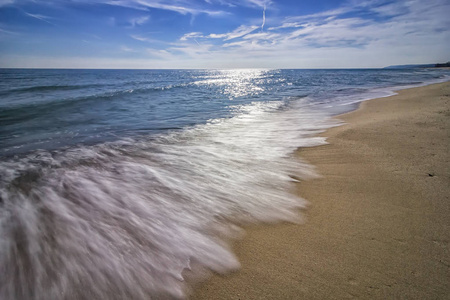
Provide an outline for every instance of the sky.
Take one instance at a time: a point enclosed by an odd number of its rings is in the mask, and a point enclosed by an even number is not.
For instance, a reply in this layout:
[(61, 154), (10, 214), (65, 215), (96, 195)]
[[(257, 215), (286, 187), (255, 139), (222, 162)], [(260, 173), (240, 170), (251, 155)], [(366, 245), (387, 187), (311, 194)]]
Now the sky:
[(376, 68), (390, 65), (446, 62), (450, 60), (450, 0), (280, 0), (41, 0), (0, 0), (0, 67), (63, 68), (102, 68), (151, 69), (174, 68)]

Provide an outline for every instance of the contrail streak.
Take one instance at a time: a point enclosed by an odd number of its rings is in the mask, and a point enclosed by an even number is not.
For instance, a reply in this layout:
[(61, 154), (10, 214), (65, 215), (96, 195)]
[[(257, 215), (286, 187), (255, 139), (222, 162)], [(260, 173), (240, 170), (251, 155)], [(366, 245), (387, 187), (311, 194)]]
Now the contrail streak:
[(266, 5), (264, 5), (263, 14), (263, 21), (261, 27), (261, 31), (263, 31), (265, 23), (265, 19)]

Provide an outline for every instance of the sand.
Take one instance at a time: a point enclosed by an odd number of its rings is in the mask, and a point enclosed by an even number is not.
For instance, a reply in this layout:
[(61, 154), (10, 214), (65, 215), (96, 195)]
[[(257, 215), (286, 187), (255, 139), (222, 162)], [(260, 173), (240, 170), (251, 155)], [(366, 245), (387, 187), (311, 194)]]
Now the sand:
[(195, 288), (189, 299), (345, 299), (349, 298), (372, 299), (449, 299), (450, 291), (450, 162), (450, 82), (400, 91), (398, 95), (364, 102), (357, 111), (338, 116), (346, 125), (328, 130), (322, 134), (328, 138), (329, 145), (298, 150), (296, 156), (316, 166), (321, 178), (299, 183), (295, 191), (310, 202), (310, 208), (304, 212), (305, 224), (283, 224), (248, 228), (246, 236), (233, 246), (243, 267), (237, 272), (223, 276), (215, 275)]

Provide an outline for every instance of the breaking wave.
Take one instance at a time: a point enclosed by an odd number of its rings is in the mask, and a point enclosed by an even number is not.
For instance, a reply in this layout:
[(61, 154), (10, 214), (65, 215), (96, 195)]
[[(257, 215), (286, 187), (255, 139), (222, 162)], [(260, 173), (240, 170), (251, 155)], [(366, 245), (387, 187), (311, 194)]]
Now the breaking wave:
[(217, 272), (225, 272), (239, 267), (239, 263), (225, 241), (240, 232), (238, 226), (252, 222), (299, 221), (298, 210), (304, 207), (305, 201), (290, 192), (292, 181), (316, 176), (312, 167), (290, 156), (296, 148), (324, 144), (324, 139), (311, 136), (332, 125), (323, 113), (301, 108), (300, 99), (286, 105), (282, 102), (259, 102), (234, 107), (235, 117), (211, 120), (207, 123), (162, 135), (127, 139), (88, 147), (82, 146), (53, 151), (38, 151), (23, 157), (11, 158), (0, 163), (0, 193), (1, 199), (0, 222), (0, 263), (3, 267), (0, 277), (0, 299), (146, 299), (153, 297), (183, 298), (185, 294), (183, 271), (190, 269), (193, 263)]

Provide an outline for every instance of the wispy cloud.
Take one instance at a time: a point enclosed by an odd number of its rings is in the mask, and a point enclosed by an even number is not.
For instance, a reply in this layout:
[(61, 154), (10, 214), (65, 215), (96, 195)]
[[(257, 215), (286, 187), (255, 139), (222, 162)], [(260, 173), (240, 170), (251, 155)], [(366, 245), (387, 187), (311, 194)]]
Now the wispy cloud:
[(16, 35), (20, 33), (17, 32), (15, 32), (13, 31), (7, 30), (0, 28), (0, 34), (12, 35)]
[(303, 27), (304, 25), (300, 23), (296, 22), (288, 22), (284, 23), (282, 25), (268, 28), (269, 31), (277, 30), (287, 28), (294, 28)]
[(274, 3), (270, 0), (205, 0), (208, 4), (212, 4), (214, 3), (230, 7), (236, 7), (241, 6), (257, 8), (262, 8), (265, 6), (269, 6), (273, 4)]
[(168, 50), (162, 49), (147, 48), (146, 51), (146, 53), (152, 57), (159, 59), (166, 60), (171, 60), (176, 58), (176, 56)]
[(250, 26), (242, 25), (237, 28), (231, 32), (223, 34), (211, 34), (206, 37), (211, 38), (221, 38), (225, 41), (242, 37), (252, 32), (258, 28), (260, 27), (256, 26)]
[[(150, 9), (158, 9), (176, 12), (183, 15), (192, 14), (190, 15), (206, 14), (212, 16), (217, 16), (227, 14), (225, 11), (214, 9), (209, 9), (197, 1), (179, 0), (72, 0), (67, 2), (72, 2), (78, 4), (87, 4), (85, 5), (101, 4), (129, 8), (138, 10), (147, 11)], [(0, 0), (0, 7), (3, 6), (20, 3), (20, 4), (33, 3), (39, 3), (35, 0)], [(64, 1), (56, 0), (49, 0), (41, 4), (63, 6), (65, 5)]]
[(134, 27), (138, 25), (142, 25), (148, 22), (150, 18), (150, 16), (141, 16), (139, 17), (133, 18), (129, 20), (130, 23), (132, 27)]
[(152, 38), (151, 38), (144, 36), (133, 34), (128, 36), (133, 39), (141, 42), (157, 44), (172, 44), (169, 42), (165, 41)]
[[(222, 58), (227, 56), (231, 60), (246, 60), (260, 58), (264, 58), (266, 62), (271, 59), (278, 61), (284, 60), (279, 56), (289, 58), (294, 61), (302, 61), (301, 57), (309, 57), (311, 62), (317, 63), (321, 60), (329, 65), (342, 66), (353, 64), (357, 65), (364, 61), (373, 65), (394, 63), (406, 57), (412, 61), (422, 61), (427, 49), (435, 56), (444, 56), (445, 48), (435, 46), (450, 38), (450, 21), (444, 12), (450, 11), (450, 3), (445, 0), (432, 0), (428, 2), (408, 1), (397, 2), (376, 0), (370, 1), (350, 2), (339, 8), (314, 14), (287, 17), (276, 26), (270, 27), (268, 32), (252, 32), (258, 28), (264, 28), (253, 25), (243, 25), (231, 32), (225, 33), (213, 33), (203, 34), (199, 32), (188, 33), (182, 37), (181, 41), (187, 41), (191, 38), (214, 39), (223, 39), (223, 44), (210, 47), (203, 59), (208, 59), (215, 55)], [(255, 5), (264, 5), (263, 1), (256, 1)], [(185, 45), (184, 53), (188, 47), (194, 47), (198, 45)]]
[[(146, 11), (150, 9), (157, 9), (170, 11), (185, 15), (189, 14), (195, 16), (201, 14), (205, 14), (211, 16), (223, 16), (231, 14), (225, 9), (214, 9), (211, 7), (218, 7), (213, 3), (227, 8), (234, 7), (244, 7), (263, 8), (272, 5), (272, 1), (268, 0), (185, 0), (72, 0), (71, 2), (90, 5), (95, 4), (102, 4)], [(37, 3), (37, 0), (0, 0), (0, 7), (15, 4)], [(57, 0), (50, 0), (44, 4), (49, 5), (58, 4), (59, 6), (63, 6), (64, 2)]]
[(242, 0), (244, 1), (239, 1), (240, 3), (240, 5), (254, 6), (258, 7), (263, 8), (272, 4), (272, 1), (268, 0)]
[(147, 42), (151, 40), (149, 39), (148, 38), (136, 35), (130, 35), (130, 37), (134, 39), (142, 42)]
[(16, 1), (13, 0), (0, 0), (0, 7), (12, 4)]
[(248, 1), (257, 4), (255, 5), (259, 5), (261, 7), (267, 6), (272, 4), (272, 1), (270, 0), (246, 0)]
[[(450, 33), (450, 2), (446, 0), (417, 1), (413, 0), (349, 0), (339, 7), (312, 14), (294, 14), (295, 8), (288, 12), (277, 1), (255, 0), (71, 0), (86, 7), (95, 4), (130, 8), (137, 11), (123, 9), (127, 14), (103, 14), (102, 22), (108, 18), (115, 25), (114, 30), (121, 30), (123, 40), (116, 41), (113, 48), (126, 52), (136, 51), (136, 66), (141, 67), (282, 67), (376, 67), (390, 64), (427, 62), (442, 59), (448, 60)], [(32, 10), (36, 14), (25, 13), (30, 17), (49, 23), (52, 10)], [(167, 36), (164, 28), (150, 36), (147, 30), (161, 25), (168, 19), (174, 23), (167, 27)], [(208, 18), (200, 18), (208, 16), (225, 16), (226, 26), (209, 22)], [(22, 8), (19, 4), (33, 0), (0, 0), (0, 7), (8, 3)], [(109, 35), (102, 36), (102, 44), (110, 43)], [(194, 26), (189, 26), (189, 18), (198, 20)], [(63, 3), (59, 0), (48, 0), (52, 3)], [(14, 26), (7, 26), (7, 30), (15, 30)], [(176, 13), (167, 18), (168, 12)], [(167, 11), (159, 15), (161, 9)]]
[(225, 11), (215, 10), (209, 10), (202, 7), (193, 5), (188, 2), (173, 1), (167, 0), (111, 0), (109, 1), (104, 1), (105, 4), (124, 7), (133, 8), (143, 10), (149, 9), (149, 8), (166, 10), (175, 12), (179, 13), (183, 15), (190, 14), (194, 15), (201, 14), (206, 14), (212, 16), (216, 16), (225, 14)]
[(264, 26), (266, 21), (266, 7), (264, 4), (263, 13), (263, 17), (262, 21), (261, 30), (262, 31), (264, 30)]
[(181, 41), (185, 41), (189, 39), (199, 38), (216, 39), (222, 39), (225, 41), (242, 37), (252, 32), (258, 28), (260, 27), (256, 26), (252, 26), (242, 25), (230, 32), (226, 33), (212, 33), (208, 35), (204, 35), (200, 32), (194, 32), (188, 33), (184, 35), (180, 38)]
[(204, 37), (202, 33), (200, 32), (189, 32), (191, 33), (184, 34), (180, 39), (181, 41), (185, 41), (189, 39), (199, 38), (203, 38)]
[(40, 14), (34, 14), (26, 12), (24, 12), (25, 14), (26, 15), (30, 17), (34, 18), (47, 23), (52, 25), (56, 25), (51, 22), (48, 20), (52, 19), (51, 17), (42, 15)]
[(196, 43), (195, 45), (189, 44), (183, 44), (175, 45), (167, 49), (168, 50), (172, 53), (176, 54), (176, 53), (184, 55), (191, 58), (198, 59), (203, 58), (201, 57), (207, 56), (213, 53), (212, 49), (214, 49), (214, 45), (208, 44), (206, 43), (202, 44), (198, 44)]

